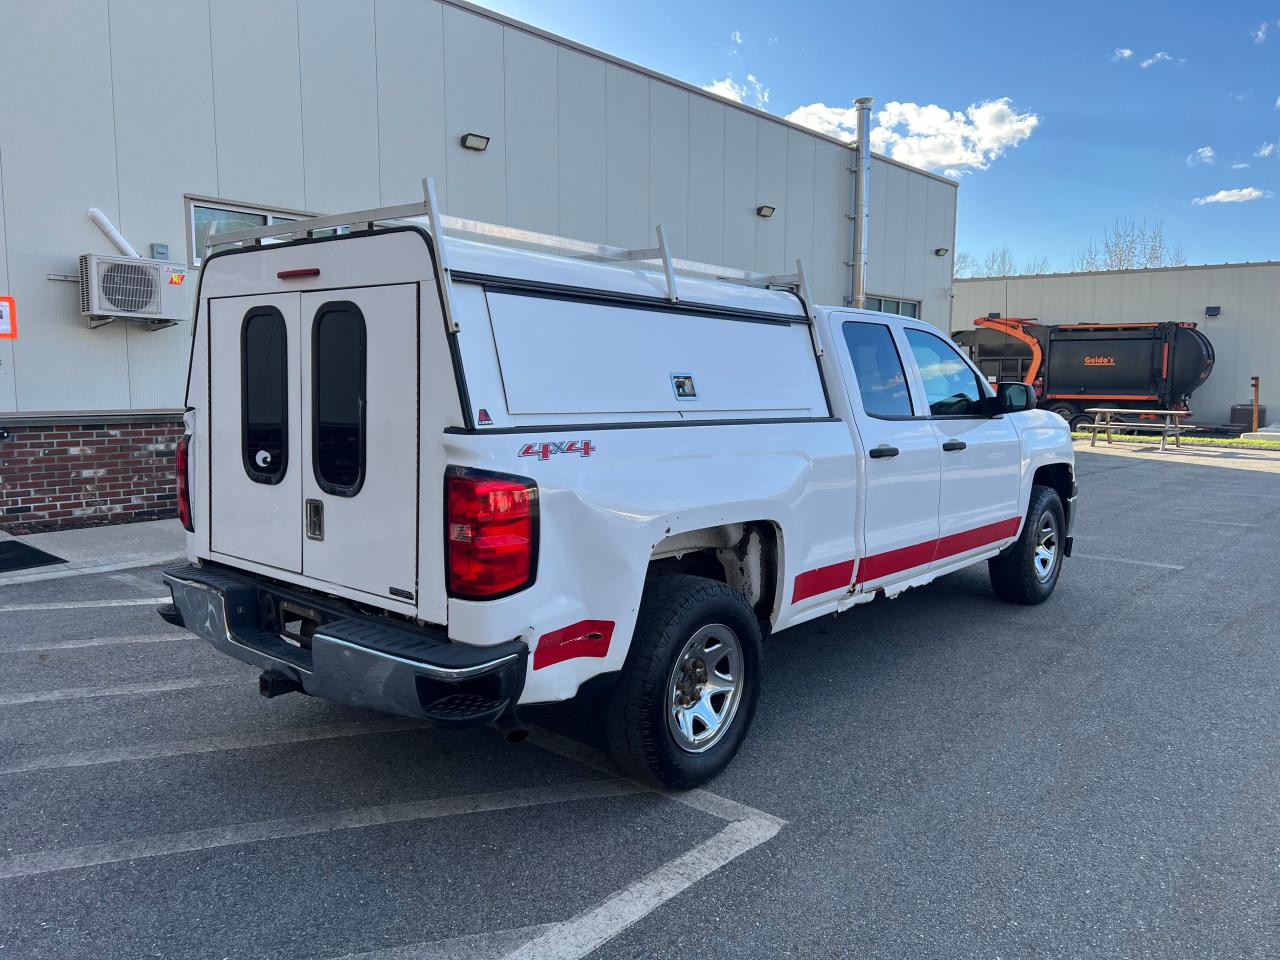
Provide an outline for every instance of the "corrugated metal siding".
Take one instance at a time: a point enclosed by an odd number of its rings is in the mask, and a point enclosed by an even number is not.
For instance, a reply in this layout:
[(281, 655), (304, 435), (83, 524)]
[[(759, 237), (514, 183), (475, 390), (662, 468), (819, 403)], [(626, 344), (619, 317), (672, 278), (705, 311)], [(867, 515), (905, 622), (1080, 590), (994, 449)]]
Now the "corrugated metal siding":
[[(1020, 278), (957, 281), (954, 309), (955, 329), (972, 329), (974, 319), (995, 311), (1006, 316), (1036, 318), (1045, 323), (1161, 322), (1168, 321), (1196, 322), (1214, 344), (1217, 360), (1211, 377), (1193, 396), (1192, 407), (1198, 419), (1226, 423), (1231, 405), (1250, 401), (1249, 377), (1261, 376), (1264, 404), (1270, 395), (1273, 421), (1280, 418), (1280, 266), (1270, 264)], [(1207, 319), (1204, 314), (1206, 306), (1221, 306), (1221, 317)]]
[[(790, 272), (803, 257), (819, 301), (840, 304), (848, 289), (850, 152), (832, 142), (471, 10), (429, 0), (223, 0), (174, 4), (165, 0), (87, 0), (72, 7), (65, 4), (0, 4), (0, 223), (7, 227), (8, 249), (0, 248), (0, 285), (18, 298), (23, 337), (14, 348), (0, 341), (0, 410), (157, 408), (178, 405), (189, 345), (189, 325), (154, 332), (121, 323), (89, 332), (79, 318), (75, 284), (46, 281), (46, 273), (72, 273), (79, 253), (115, 251), (83, 215), (90, 205), (103, 209), (142, 253), (151, 241), (168, 242), (174, 260), (187, 251), (184, 193), (290, 209), (329, 212), (417, 200), (422, 176), (432, 174), (447, 212), (592, 240), (650, 247), (660, 221), (676, 255), (775, 272)], [(922, 300), (924, 318), (946, 328), (950, 259), (933, 257), (933, 248), (953, 246), (956, 186), (877, 159), (872, 168), (871, 293)], [(484, 153), (463, 150), (458, 140), (469, 131), (492, 137)], [(769, 220), (754, 215), (766, 203), (778, 209)]]

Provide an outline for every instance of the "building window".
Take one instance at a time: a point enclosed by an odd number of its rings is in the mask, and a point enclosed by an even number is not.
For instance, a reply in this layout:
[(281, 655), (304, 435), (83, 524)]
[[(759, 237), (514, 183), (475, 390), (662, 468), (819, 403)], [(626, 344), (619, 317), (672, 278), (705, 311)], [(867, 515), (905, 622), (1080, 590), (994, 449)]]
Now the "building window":
[(865, 300), (866, 309), (917, 319), (920, 317), (920, 303), (916, 301), (894, 298), (867, 296)]
[(288, 393), (287, 380), (287, 352), (285, 320), (278, 309), (268, 306), (253, 307), (246, 315), (241, 330), (242, 391), (242, 457), (245, 470), (251, 480), (265, 484), (277, 484), (283, 479), (287, 465)]
[[(200, 266), (210, 234), (216, 239), (217, 235), (267, 225), (291, 222), (315, 215), (303, 212), (252, 206), (196, 197), (187, 197), (187, 208), (189, 263), (194, 267)], [(347, 226), (313, 232), (312, 236), (327, 236), (349, 232)], [(221, 249), (215, 242), (214, 251)]]
[(312, 405), (314, 473), (320, 488), (333, 496), (354, 497), (359, 491), (364, 480), (366, 403), (366, 327), (362, 313), (354, 303), (342, 301), (325, 303), (316, 314), (313, 329)]

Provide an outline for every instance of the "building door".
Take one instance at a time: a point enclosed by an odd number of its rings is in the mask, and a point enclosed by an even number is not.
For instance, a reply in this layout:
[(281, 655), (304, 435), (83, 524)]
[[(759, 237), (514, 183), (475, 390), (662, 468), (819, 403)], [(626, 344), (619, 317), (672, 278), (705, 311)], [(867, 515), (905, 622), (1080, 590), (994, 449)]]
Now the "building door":
[(981, 378), (946, 339), (924, 330), (908, 327), (904, 332), (929, 405), (930, 421), (941, 456), (941, 481), (938, 542), (934, 564), (943, 566), (1011, 540), (1020, 527), (1019, 490), (1021, 463), (1019, 436), (1009, 417), (990, 414), (986, 399), (989, 394)]
[(845, 350), (846, 375), (856, 427), (863, 446), (865, 484), (863, 550), (855, 575), (857, 583), (871, 590), (925, 572), (931, 563), (939, 526), (938, 509), (941, 466), (939, 445), (928, 418), (915, 409), (902, 352), (904, 347), (888, 323), (850, 319), (841, 322)]
[(416, 283), (301, 294), (301, 396), (304, 413), (301, 446), (302, 571), (308, 576), (383, 597), (414, 603), (417, 592), (418, 411), (418, 316)]

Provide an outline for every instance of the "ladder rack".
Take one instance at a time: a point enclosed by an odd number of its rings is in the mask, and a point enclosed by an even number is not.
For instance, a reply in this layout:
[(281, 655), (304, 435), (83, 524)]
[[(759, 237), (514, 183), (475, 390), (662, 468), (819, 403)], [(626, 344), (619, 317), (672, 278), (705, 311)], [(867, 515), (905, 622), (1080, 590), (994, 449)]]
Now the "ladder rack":
[[(472, 237), (551, 252), (559, 255), (600, 262), (627, 263), (654, 262), (661, 265), (670, 302), (679, 302), (678, 275), (685, 275), (756, 287), (791, 290), (802, 298), (808, 320), (812, 327), (813, 303), (804, 266), (798, 259), (795, 274), (771, 274), (670, 256), (663, 225), (656, 225), (656, 247), (630, 248), (580, 240), (440, 213), (432, 178), (423, 178), (424, 201), (279, 223), (226, 233), (209, 233), (205, 254), (215, 246), (258, 246), (269, 240), (279, 241), (310, 237), (318, 231), (345, 227), (352, 230), (374, 229), (382, 224), (425, 220), (435, 244), (438, 278), (445, 295), (446, 320), (452, 333), (458, 331), (453, 315), (447, 237)], [(822, 352), (815, 334), (813, 343), (819, 357)]]

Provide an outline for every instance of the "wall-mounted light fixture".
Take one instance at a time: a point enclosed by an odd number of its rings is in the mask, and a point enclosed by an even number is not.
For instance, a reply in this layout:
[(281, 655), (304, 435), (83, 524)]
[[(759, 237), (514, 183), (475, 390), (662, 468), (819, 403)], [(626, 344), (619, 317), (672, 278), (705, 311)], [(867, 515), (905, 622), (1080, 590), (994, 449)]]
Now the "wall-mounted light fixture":
[(1221, 306), (1205, 306), (1204, 316), (1207, 318), (1215, 318), (1221, 316)]
[(757, 207), (756, 209), (756, 213), (759, 217), (768, 218), (774, 214), (776, 207), (765, 204)]
[(949, 248), (943, 247), (939, 247), (934, 250), (934, 255), (937, 257), (942, 257), (946, 256), (949, 251)]
[(461, 138), (461, 146), (466, 149), (478, 152), (484, 151), (487, 147), (490, 141), (490, 137), (485, 135), (474, 133), (466, 133)]

